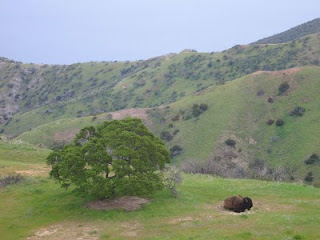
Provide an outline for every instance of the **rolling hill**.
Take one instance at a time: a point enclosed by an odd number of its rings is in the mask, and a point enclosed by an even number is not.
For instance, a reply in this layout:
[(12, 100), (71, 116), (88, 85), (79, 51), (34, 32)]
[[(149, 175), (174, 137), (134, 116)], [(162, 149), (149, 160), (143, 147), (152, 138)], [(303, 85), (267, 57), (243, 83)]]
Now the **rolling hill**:
[[(277, 180), (282, 180), (279, 178), (302, 180), (311, 171), (315, 175), (314, 182), (317, 186), (320, 182), (318, 176), (320, 169), (317, 164), (307, 165), (303, 161), (314, 153), (318, 153), (318, 149), (320, 142), (318, 138), (320, 111), (317, 103), (320, 101), (318, 91), (320, 87), (320, 67), (303, 67), (277, 71), (263, 71), (250, 74), (230, 82), (204, 90), (193, 96), (188, 96), (174, 103), (161, 107), (142, 109), (126, 109), (115, 112), (80, 118), (63, 119), (48, 123), (19, 135), (20, 139), (37, 145), (41, 144), (48, 147), (58, 147), (71, 140), (82, 127), (89, 125), (95, 125), (106, 120), (123, 118), (127, 116), (140, 117), (153, 132), (167, 141), (167, 146), (171, 148), (177, 146), (183, 148), (173, 158), (175, 163), (218, 161), (220, 166), (215, 166), (214, 173), (226, 177), (247, 177), (255, 171), (261, 172), (261, 177), (270, 177)], [(302, 116), (291, 115), (298, 106), (306, 110)], [(284, 83), (288, 83), (290, 87), (287, 91), (279, 95), (279, 87)], [(236, 141), (236, 147), (230, 147), (225, 144), (226, 139), (232, 139)], [(279, 118), (285, 121), (283, 126), (276, 126), (276, 122)], [(207, 110), (198, 112), (202, 103), (207, 105)], [(275, 176), (277, 170), (285, 172), (281, 175)], [(270, 175), (262, 173), (267, 170), (273, 171)], [(270, 120), (274, 121), (271, 125), (267, 124)], [(263, 165), (255, 166), (258, 162)]]
[(0, 73), (1, 119), (0, 129), (8, 135), (16, 135), (46, 123), (62, 118), (79, 117), (131, 108), (145, 108), (154, 107), (174, 102), (202, 91), (209, 87), (213, 87), (257, 71), (276, 71), (298, 66), (313, 65), (320, 65), (319, 55), (320, 47), (320, 35), (313, 35), (302, 38), (298, 41), (275, 45), (266, 45), (236, 46), (223, 52), (213, 53), (199, 53), (191, 51), (184, 51), (179, 54), (172, 54), (143, 61), (133, 62), (117, 62), (73, 64), (68, 66), (23, 64), (4, 59), (0, 62)]
[(297, 26), (290, 29), (281, 33), (262, 39), (255, 42), (252, 44), (274, 44), (287, 42), (292, 41), (311, 34), (318, 33), (320, 32), (320, 18), (316, 18), (318, 19), (315, 19)]

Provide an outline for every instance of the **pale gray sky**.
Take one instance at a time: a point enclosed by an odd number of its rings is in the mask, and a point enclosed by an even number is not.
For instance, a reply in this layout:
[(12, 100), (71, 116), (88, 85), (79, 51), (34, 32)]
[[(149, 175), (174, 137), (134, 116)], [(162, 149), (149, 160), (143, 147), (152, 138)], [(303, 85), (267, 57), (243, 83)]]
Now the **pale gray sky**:
[(237, 44), (246, 44), (288, 29), (304, 22), (320, 17), (320, 0), (314, 0), (218, 0), (96, 0), (0, 0), (0, 56), (24, 62), (65, 64), (90, 61), (134, 60), (145, 59), (173, 52), (179, 52), (187, 47), (202, 52), (221, 51)]

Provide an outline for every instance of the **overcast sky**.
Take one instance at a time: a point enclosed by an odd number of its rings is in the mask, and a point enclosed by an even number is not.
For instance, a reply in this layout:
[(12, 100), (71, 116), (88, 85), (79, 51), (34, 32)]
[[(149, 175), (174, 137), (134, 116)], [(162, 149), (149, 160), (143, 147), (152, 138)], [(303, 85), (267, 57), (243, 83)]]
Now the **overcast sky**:
[(221, 51), (237, 44), (246, 44), (283, 31), (310, 20), (320, 17), (320, 0), (314, 0), (153, 0), (0, 0), (0, 56), (24, 62), (65, 64), (90, 61), (136, 60), (148, 58), (182, 50), (188, 48), (203, 52)]

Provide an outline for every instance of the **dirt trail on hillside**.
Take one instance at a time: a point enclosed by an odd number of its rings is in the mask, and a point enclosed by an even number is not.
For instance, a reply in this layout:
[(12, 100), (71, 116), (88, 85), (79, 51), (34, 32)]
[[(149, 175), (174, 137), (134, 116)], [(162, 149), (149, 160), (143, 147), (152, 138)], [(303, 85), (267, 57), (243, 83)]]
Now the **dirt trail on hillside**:
[(286, 74), (284, 75), (291, 75), (295, 73), (299, 72), (302, 70), (299, 68), (291, 68), (289, 69), (282, 70), (276, 71), (257, 71), (251, 74), (253, 75), (257, 75), (265, 73), (267, 73), (274, 76)]

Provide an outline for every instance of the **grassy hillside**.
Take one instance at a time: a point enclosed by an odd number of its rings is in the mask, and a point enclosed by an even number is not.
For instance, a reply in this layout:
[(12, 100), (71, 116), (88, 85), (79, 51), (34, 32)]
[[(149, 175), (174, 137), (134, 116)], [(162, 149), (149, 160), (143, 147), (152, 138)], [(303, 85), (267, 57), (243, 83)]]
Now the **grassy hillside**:
[(302, 24), (292, 28), (288, 30), (278, 34), (259, 40), (253, 43), (254, 44), (267, 44), (269, 43), (274, 44), (287, 42), (292, 41), (311, 34), (318, 33), (320, 32), (320, 18), (318, 18), (311, 21)]
[(47, 156), (49, 154), (50, 150), (35, 147), (35, 146), (19, 141), (8, 141), (0, 140), (0, 177), (2, 177), (9, 174), (16, 173), (34, 175), (47, 175), (49, 170), (46, 165), (44, 160)]
[[(18, 184), (0, 188), (0, 230), (2, 239), (24, 239), (28, 238), (32, 240), (47, 239), (59, 239), (63, 238), (72, 239), (82, 238), (87, 239), (255, 239), (316, 239), (320, 238), (318, 227), (320, 220), (320, 210), (319, 203), (320, 193), (319, 189), (304, 185), (250, 180), (241, 180), (216, 178), (205, 175), (183, 175), (183, 183), (178, 188), (178, 198), (172, 198), (167, 190), (156, 193), (148, 204), (141, 209), (133, 212), (118, 210), (103, 211), (93, 210), (85, 207), (86, 201), (72, 194), (72, 189), (65, 190), (38, 169), (45, 167), (45, 157), (49, 154), (48, 150), (36, 148), (30, 145), (19, 142), (11, 142), (1, 141), (0, 162), (0, 177), (14, 172), (23, 174), (26, 180)], [(221, 204), (226, 197), (238, 194), (251, 197), (254, 205), (250, 212), (238, 214), (222, 209)]]
[(277, 70), (310, 64), (319, 65), (320, 35), (312, 35), (293, 42), (275, 45), (236, 46), (224, 52), (212, 53), (200, 53), (188, 51), (136, 62), (90, 63), (68, 65), (70, 66), (34, 65), (23, 64), (2, 60), (0, 67), (0, 93), (2, 101), (0, 130), (9, 135), (22, 133), (40, 125), (62, 118), (79, 117), (130, 108), (139, 108), (154, 107), (174, 102), (202, 91), (209, 87), (213, 87), (259, 70)]
[[(179, 197), (175, 200), (165, 190), (156, 194), (152, 199), (150, 204), (135, 212), (125, 212), (120, 210), (104, 211), (92, 210), (84, 207), (84, 201), (72, 195), (70, 191), (63, 190), (49, 179), (38, 179), (32, 183), (27, 183), (0, 189), (0, 209), (1, 213), (0, 222), (0, 232), (3, 239), (46, 239), (59, 239), (63, 238), (76, 239), (81, 237), (87, 239), (256, 239), (316, 239), (320, 238), (318, 227), (320, 220), (320, 210), (319, 206), (320, 190), (302, 185), (265, 182), (252, 180), (233, 180), (214, 178), (206, 176), (184, 175), (184, 182), (179, 188)], [(239, 214), (227, 212), (220, 207), (222, 202), (227, 196), (239, 194), (252, 197), (254, 206), (250, 212)]]
[[(318, 163), (307, 165), (303, 162), (314, 153), (320, 154), (319, 149), (320, 140), (318, 139), (319, 131), (320, 107), (316, 104), (320, 101), (318, 91), (320, 87), (320, 67), (305, 67), (273, 72), (257, 72), (219, 86), (209, 88), (193, 96), (189, 96), (184, 99), (160, 108), (144, 109), (136, 109), (135, 116), (141, 117), (152, 131), (158, 136), (162, 136), (164, 132), (168, 148), (178, 145), (183, 148), (182, 154), (174, 156), (173, 161), (178, 164), (189, 161), (202, 162), (212, 160), (220, 164), (215, 172), (223, 176), (236, 177), (251, 176), (251, 171), (256, 171), (256, 167), (261, 171), (284, 171), (288, 174), (287, 178), (292, 177), (301, 182), (310, 170), (314, 176), (313, 184), (320, 185), (320, 167)], [(34, 144), (43, 144), (51, 146), (61, 141), (71, 139), (81, 127), (88, 125), (93, 125), (112, 118), (112, 115), (124, 117), (131, 112), (123, 110), (121, 114), (101, 114), (95, 118), (91, 117), (60, 120), (46, 124), (28, 132), (23, 133), (19, 138)], [(209, 108), (198, 116), (194, 116), (194, 103), (199, 105), (205, 103)], [(305, 109), (303, 116), (289, 116), (291, 112), (298, 106)], [(283, 83), (288, 83), (290, 88), (279, 96), (279, 86)], [(226, 145), (225, 141), (229, 138), (235, 140), (237, 145), (233, 148)], [(284, 126), (277, 127), (275, 121), (282, 118), (285, 122)], [(267, 120), (275, 120), (271, 126), (267, 124)], [(272, 98), (273, 102), (268, 102), (268, 98)], [(260, 162), (259, 166), (251, 165)], [(278, 169), (284, 167), (288, 169)]]

